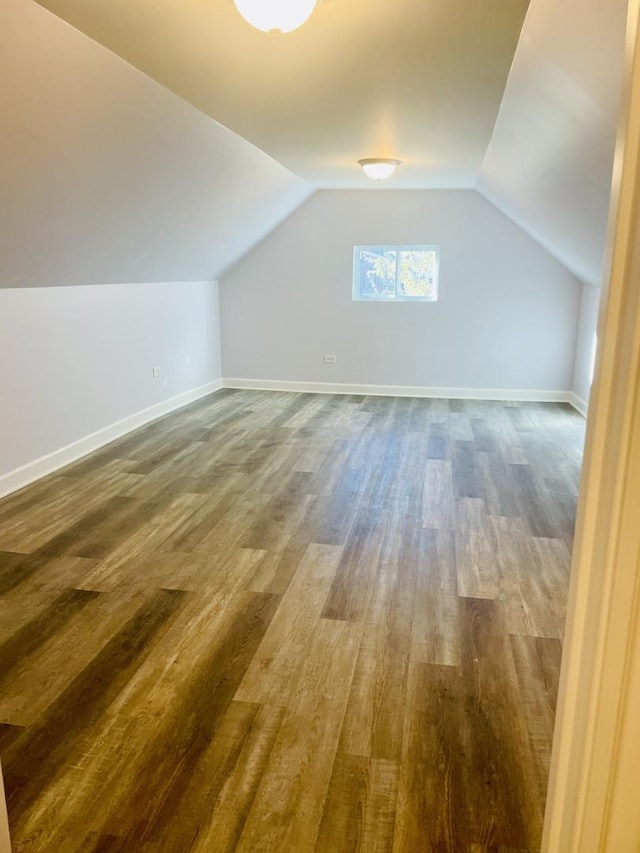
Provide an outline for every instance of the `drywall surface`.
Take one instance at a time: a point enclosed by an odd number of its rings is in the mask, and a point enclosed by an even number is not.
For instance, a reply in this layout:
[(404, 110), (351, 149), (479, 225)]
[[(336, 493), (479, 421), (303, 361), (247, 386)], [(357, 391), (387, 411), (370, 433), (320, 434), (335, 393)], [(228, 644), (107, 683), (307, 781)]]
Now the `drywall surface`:
[(477, 189), (524, 228), (583, 281), (595, 286), (601, 286), (606, 229), (623, 69), (627, 0), (531, 0), (492, 138), (478, 180)]
[[(218, 283), (196, 282), (11, 289), (0, 289), (0, 444), (0, 476), (152, 406), (220, 379)], [(153, 367), (161, 368), (159, 377), (153, 378)]]
[(572, 389), (574, 393), (585, 407), (589, 401), (595, 353), (595, 339), (598, 321), (601, 293), (601, 289), (583, 285), (582, 288), (575, 359)]
[(0, 287), (78, 285), (123, 282), (212, 280), (291, 212), (312, 190), (307, 184), (252, 145), (215, 122), (31, 0), (2, 0), (0, 7)]
[[(221, 328), (224, 378), (427, 387), (571, 391), (580, 284), (565, 268), (475, 191), (320, 191), (221, 278)], [(440, 295), (438, 303), (352, 302), (352, 261), (354, 244), (405, 244), (438, 244), (440, 248)], [(323, 364), (323, 354), (336, 354), (337, 364)]]
[[(473, 187), (491, 135), (529, 0), (352, 0), (317, 3), (310, 22), (281, 38), (269, 37), (247, 24), (231, 0), (196, 2), (174, 0), (39, 0), (42, 4), (197, 107), (253, 143), (317, 187), (362, 189), (369, 183), (355, 161), (366, 156), (400, 157), (404, 162), (391, 183), (396, 188)], [(283, 0), (293, 7), (301, 0)]]

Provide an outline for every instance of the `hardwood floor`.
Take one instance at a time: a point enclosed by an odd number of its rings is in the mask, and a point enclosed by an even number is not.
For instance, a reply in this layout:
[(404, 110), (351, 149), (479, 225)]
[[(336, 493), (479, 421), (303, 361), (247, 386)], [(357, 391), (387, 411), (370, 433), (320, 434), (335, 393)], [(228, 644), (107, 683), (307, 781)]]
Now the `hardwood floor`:
[(15, 851), (193, 853), (356, 853), (518, 853), (539, 848), (551, 742), (584, 420), (567, 406), (223, 391), (136, 432), (0, 503), (0, 744)]

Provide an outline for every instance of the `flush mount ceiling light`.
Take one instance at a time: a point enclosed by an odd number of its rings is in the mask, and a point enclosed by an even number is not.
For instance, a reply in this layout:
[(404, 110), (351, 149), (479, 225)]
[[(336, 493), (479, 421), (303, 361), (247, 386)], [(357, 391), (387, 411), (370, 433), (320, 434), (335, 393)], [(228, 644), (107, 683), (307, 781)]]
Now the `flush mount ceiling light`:
[(375, 180), (383, 180), (389, 178), (395, 171), (398, 165), (402, 162), (395, 159), (373, 158), (368, 158), (357, 161), (367, 176)]
[(238, 11), (247, 22), (256, 28), (265, 32), (286, 33), (298, 28), (309, 18), (315, 7), (317, 0), (233, 0)]

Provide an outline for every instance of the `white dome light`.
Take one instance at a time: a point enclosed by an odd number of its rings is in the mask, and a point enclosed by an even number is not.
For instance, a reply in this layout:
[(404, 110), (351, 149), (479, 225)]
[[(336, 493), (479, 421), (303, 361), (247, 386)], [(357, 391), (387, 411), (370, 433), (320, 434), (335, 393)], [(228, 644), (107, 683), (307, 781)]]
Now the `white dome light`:
[(315, 7), (317, 0), (233, 0), (238, 11), (247, 22), (256, 28), (265, 32), (276, 32), (284, 33), (289, 32), (299, 27), (309, 18)]
[(395, 171), (401, 161), (393, 159), (371, 158), (358, 160), (358, 162), (367, 176), (375, 180), (383, 180), (389, 178)]

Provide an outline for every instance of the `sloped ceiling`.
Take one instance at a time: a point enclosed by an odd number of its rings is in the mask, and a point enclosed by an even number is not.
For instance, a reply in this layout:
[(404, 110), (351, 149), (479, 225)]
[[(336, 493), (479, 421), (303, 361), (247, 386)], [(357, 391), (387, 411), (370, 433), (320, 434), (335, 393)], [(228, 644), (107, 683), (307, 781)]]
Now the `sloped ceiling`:
[(603, 258), (623, 66), (627, 1), (615, 0), (532, 0), (518, 46), (493, 135), (480, 173), (477, 189), (538, 241), (582, 281), (591, 285), (601, 285)]
[(398, 158), (404, 162), (392, 180), (379, 188), (473, 188), (492, 131), (529, 0), (320, 0), (308, 23), (291, 33), (276, 35), (256, 31), (241, 18), (231, 0), (39, 0), (43, 5), (265, 152), (318, 188), (372, 188), (356, 163), (359, 158), (378, 156)]
[(227, 130), (31, 0), (2, 0), (0, 11), (0, 286), (9, 287), (151, 281), (207, 280), (215, 278), (302, 202), (313, 191), (305, 182), (245, 140)]
[(278, 162), (31, 0), (2, 0), (0, 7), (0, 287), (217, 278), (319, 187), (374, 187), (353, 163), (357, 157), (378, 154), (406, 160), (387, 188), (474, 187), (586, 283), (600, 284), (623, 55), (626, 0), (532, 0), (494, 129), (494, 120), (528, 0), (398, 0), (389, 14), (387, 0), (322, 0), (306, 26), (281, 38), (255, 32), (237, 14), (230, 0), (41, 0), (199, 106), (265, 148)]

